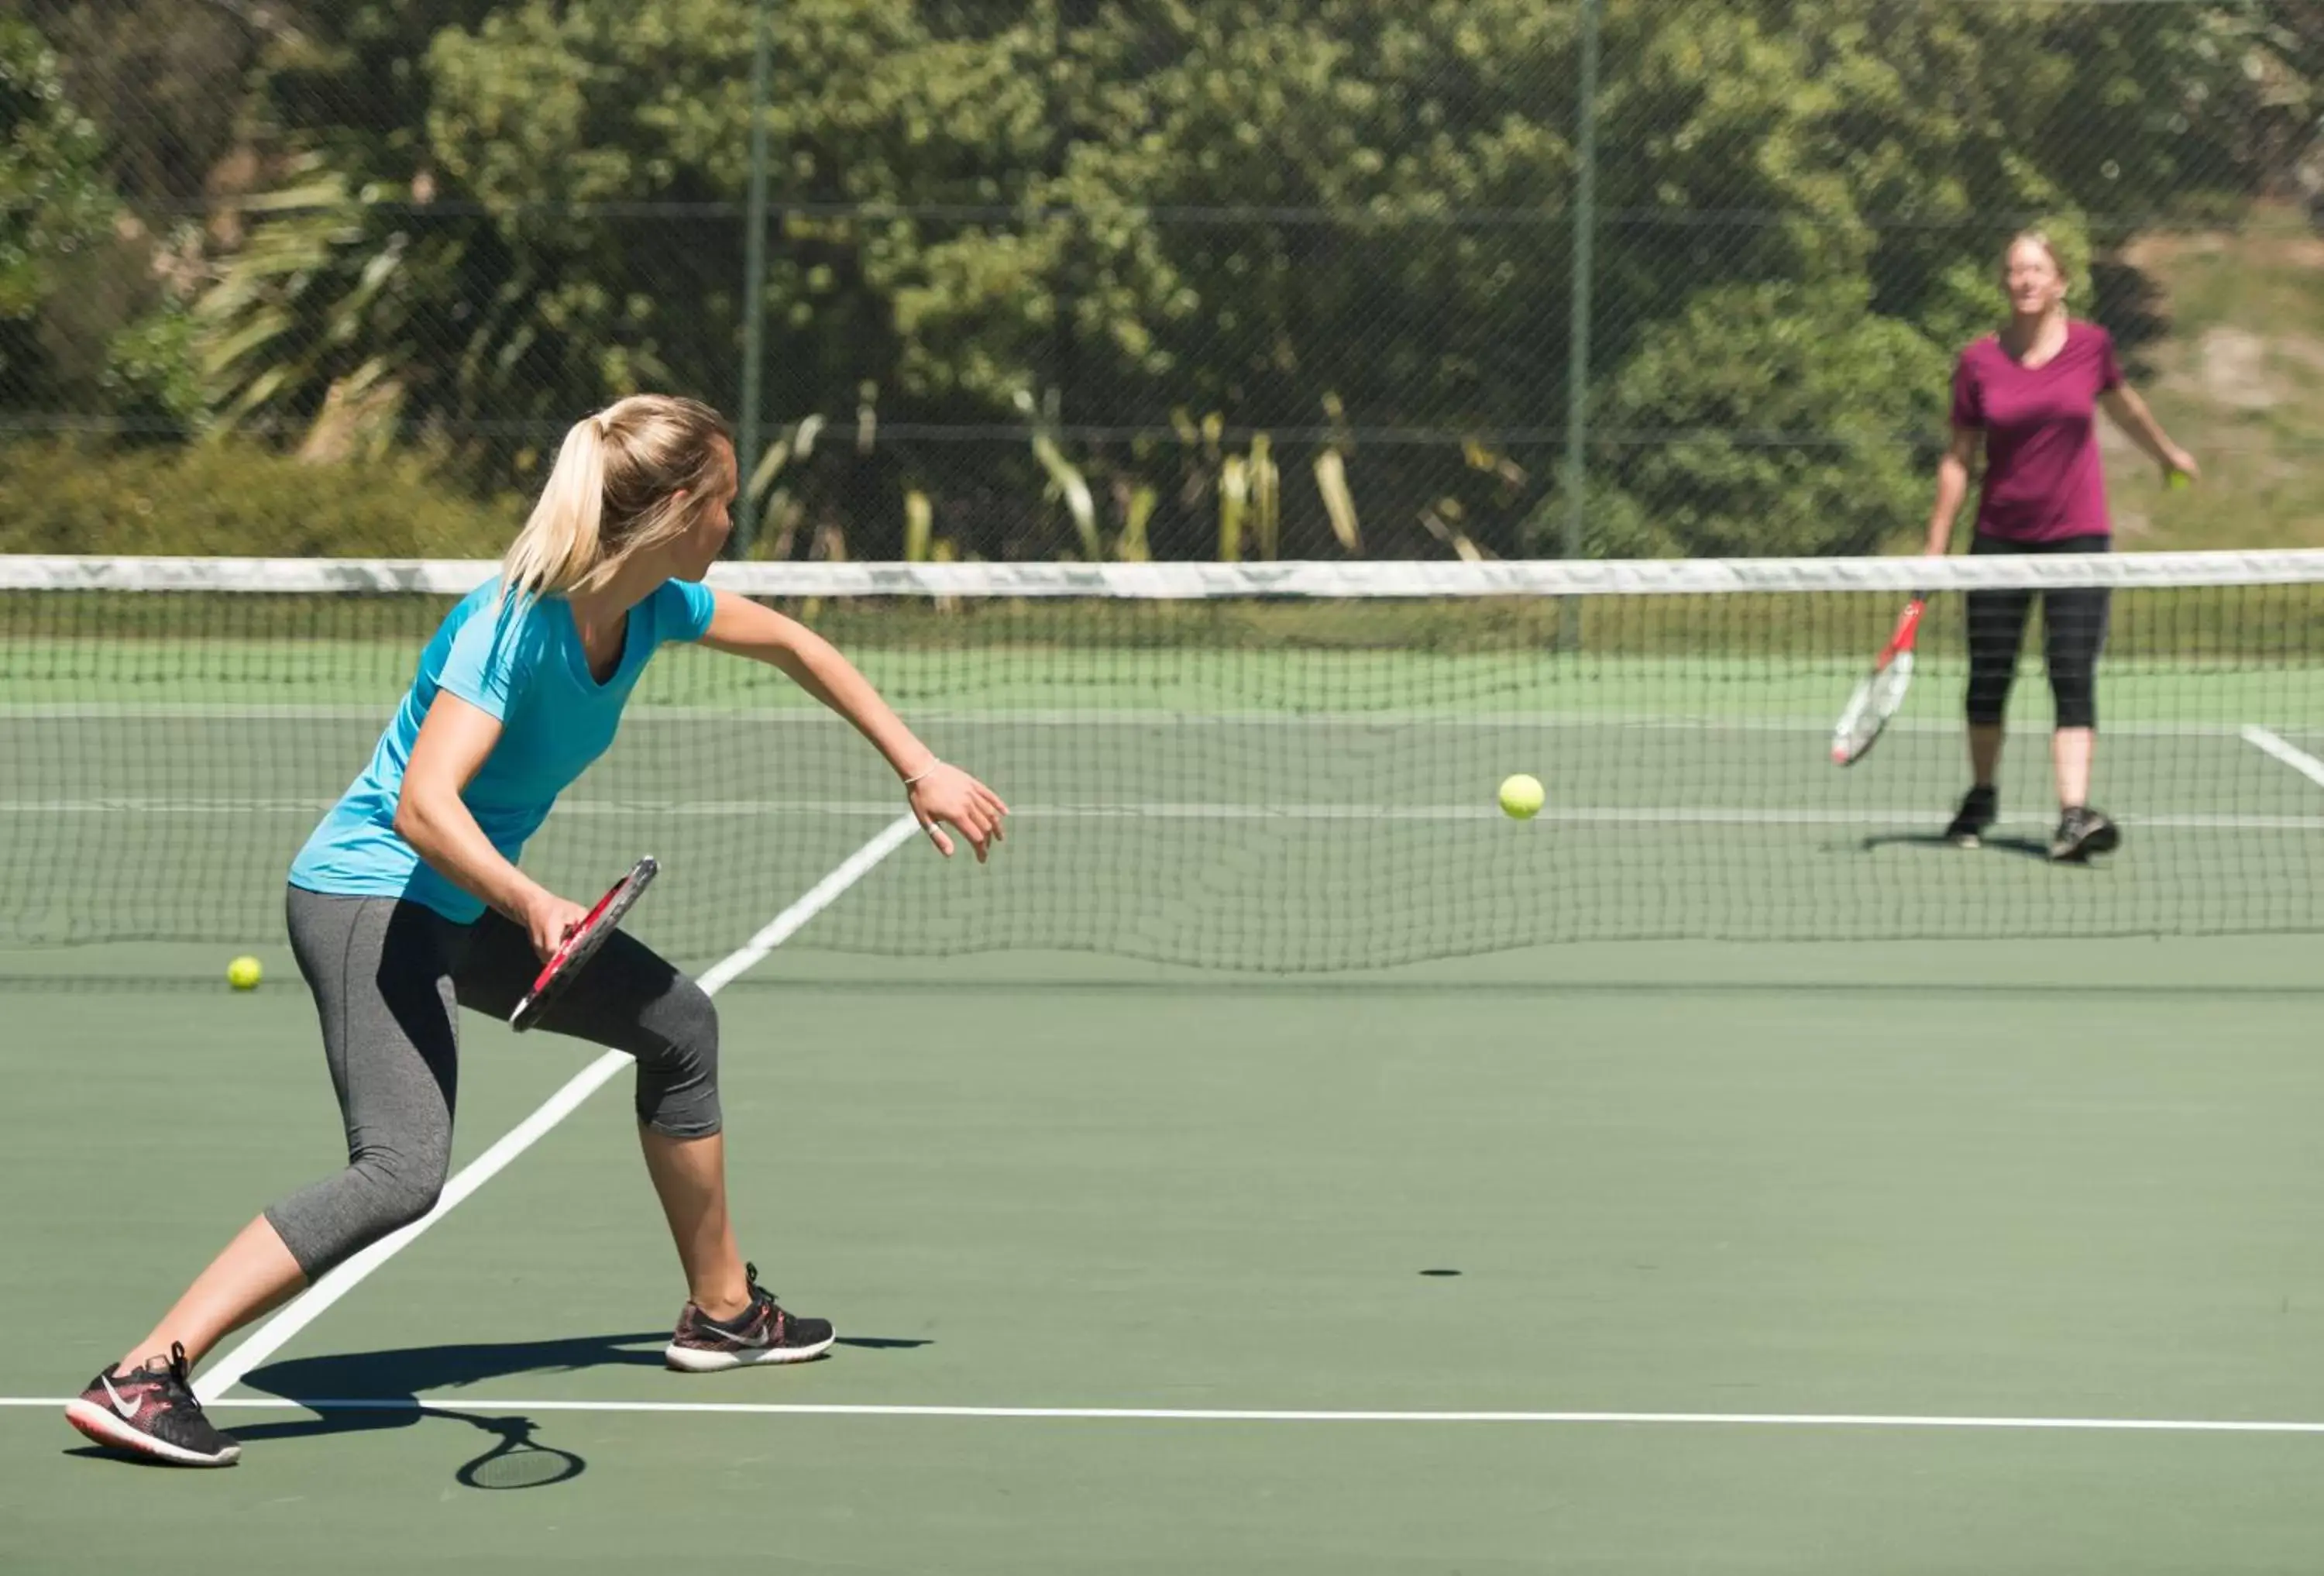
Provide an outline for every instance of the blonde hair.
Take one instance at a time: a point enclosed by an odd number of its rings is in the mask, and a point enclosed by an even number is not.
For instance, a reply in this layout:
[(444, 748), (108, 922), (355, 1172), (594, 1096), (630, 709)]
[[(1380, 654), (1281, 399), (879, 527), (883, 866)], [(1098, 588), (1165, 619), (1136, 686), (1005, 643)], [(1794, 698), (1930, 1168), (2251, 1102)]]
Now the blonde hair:
[(716, 410), (695, 400), (662, 395), (631, 396), (575, 424), (563, 440), (555, 466), (525, 525), (503, 558), (502, 594), (521, 600), (595, 590), (607, 582), (629, 556), (663, 544), (681, 536), (724, 479), (719, 440), (732, 443), (731, 430)]
[(2023, 244), (2040, 247), (2049, 258), (2059, 275), (2068, 300), (2079, 295), (2083, 271), (2087, 264), (2087, 248), (2079, 233), (2079, 226), (2069, 225), (2063, 229), (2041, 224), (2022, 229), (2011, 236), (2001, 255), (1999, 272), (2006, 281), (2009, 257)]

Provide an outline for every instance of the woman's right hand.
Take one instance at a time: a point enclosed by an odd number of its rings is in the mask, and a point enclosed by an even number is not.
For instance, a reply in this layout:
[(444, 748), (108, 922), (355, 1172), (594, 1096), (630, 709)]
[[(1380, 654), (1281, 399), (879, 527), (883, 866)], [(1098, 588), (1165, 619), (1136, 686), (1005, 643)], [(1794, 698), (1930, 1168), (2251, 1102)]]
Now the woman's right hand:
[(522, 918), (539, 959), (544, 963), (553, 957), (569, 935), (586, 919), (588, 910), (542, 889), (528, 904)]

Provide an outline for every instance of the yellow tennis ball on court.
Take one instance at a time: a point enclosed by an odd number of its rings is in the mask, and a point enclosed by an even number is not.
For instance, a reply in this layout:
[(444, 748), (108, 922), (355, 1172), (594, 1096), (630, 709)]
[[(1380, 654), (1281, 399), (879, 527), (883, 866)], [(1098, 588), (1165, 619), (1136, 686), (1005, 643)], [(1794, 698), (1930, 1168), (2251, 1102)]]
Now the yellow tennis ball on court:
[(1504, 813), (1516, 820), (1529, 820), (1539, 812), (1545, 804), (1545, 795), (1542, 783), (1532, 775), (1517, 774), (1506, 779), (1499, 789), (1499, 803)]
[(233, 988), (239, 991), (252, 990), (259, 984), (263, 974), (262, 965), (257, 958), (247, 954), (235, 958), (230, 963), (227, 972), (227, 981)]

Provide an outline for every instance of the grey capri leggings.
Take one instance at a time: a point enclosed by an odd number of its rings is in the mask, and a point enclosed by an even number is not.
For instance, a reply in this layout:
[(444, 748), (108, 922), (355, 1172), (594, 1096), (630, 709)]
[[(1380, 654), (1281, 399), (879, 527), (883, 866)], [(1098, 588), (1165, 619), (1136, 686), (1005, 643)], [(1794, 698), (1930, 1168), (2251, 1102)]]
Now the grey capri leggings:
[[(349, 1165), (271, 1207), (265, 1215), (310, 1280), (370, 1243), (428, 1213), (447, 1178), (457, 1079), (457, 1009), (465, 1006), (506, 1018), (539, 971), (538, 961), (524, 930), (495, 913), (465, 926), (406, 899), (324, 895), (292, 887), (286, 905), (292, 951), (317, 1003), (328, 1069), (345, 1120)], [(697, 985), (634, 937), (617, 932), (544, 1017), (540, 1027), (629, 1053), (637, 1058), (636, 1110), (641, 1123), (676, 1138), (705, 1138), (721, 1130), (715, 1006)]]

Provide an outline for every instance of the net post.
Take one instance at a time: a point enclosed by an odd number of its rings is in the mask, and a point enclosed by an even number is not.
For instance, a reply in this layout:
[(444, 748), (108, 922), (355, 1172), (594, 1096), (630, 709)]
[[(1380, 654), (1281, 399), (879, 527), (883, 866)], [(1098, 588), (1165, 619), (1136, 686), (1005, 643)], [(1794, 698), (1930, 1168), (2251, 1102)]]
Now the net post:
[(737, 431), (737, 468), (744, 493), (730, 543), (730, 553), (737, 558), (748, 556), (758, 524), (757, 500), (748, 491), (759, 465), (764, 350), (764, 302), (768, 193), (768, 102), (771, 61), (771, 0), (758, 0), (754, 7), (751, 104), (752, 107), (751, 164), (747, 202), (743, 349)]
[[(1598, 106), (1602, 0), (1582, 0), (1581, 80), (1577, 110), (1577, 181), (1573, 206), (1566, 442), (1567, 508), (1563, 534), (1563, 556), (1569, 559), (1581, 558), (1588, 488), (1586, 447), (1588, 386), (1590, 375), (1598, 128)], [(1560, 650), (1578, 650), (1581, 641), (1582, 609), (1576, 598), (1560, 600)]]

